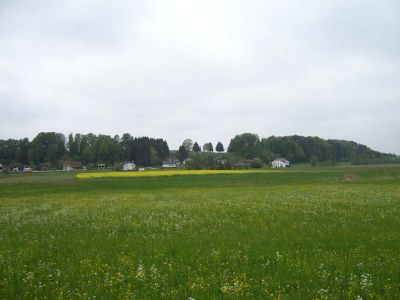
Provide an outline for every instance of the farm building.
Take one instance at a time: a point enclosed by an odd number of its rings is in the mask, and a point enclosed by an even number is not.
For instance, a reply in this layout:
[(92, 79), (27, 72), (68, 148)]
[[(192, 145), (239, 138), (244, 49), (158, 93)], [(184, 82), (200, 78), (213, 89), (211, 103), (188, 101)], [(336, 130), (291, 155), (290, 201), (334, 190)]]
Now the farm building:
[(32, 167), (28, 166), (23, 166), (22, 172), (32, 172)]
[(130, 171), (134, 170), (136, 166), (134, 162), (127, 162), (123, 164), (123, 171)]
[(175, 168), (179, 166), (180, 164), (179, 160), (164, 160), (166, 161), (162, 161), (162, 168)]
[(30, 166), (26, 165), (19, 165), (13, 168), (12, 169), (13, 172), (32, 172), (32, 168)]
[(272, 162), (272, 168), (285, 168), (290, 166), (290, 162), (287, 160), (283, 158), (278, 158), (273, 161)]

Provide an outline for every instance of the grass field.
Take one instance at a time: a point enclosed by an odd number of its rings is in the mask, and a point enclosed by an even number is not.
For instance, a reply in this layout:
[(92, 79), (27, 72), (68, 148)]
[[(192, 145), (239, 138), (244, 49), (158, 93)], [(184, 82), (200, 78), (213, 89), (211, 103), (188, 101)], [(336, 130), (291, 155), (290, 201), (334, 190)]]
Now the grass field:
[[(230, 174), (247, 174), (262, 173), (271, 172), (272, 170), (258, 169), (247, 169), (243, 170), (156, 170), (141, 172), (90, 172), (78, 173), (75, 178), (82, 179), (107, 178), (112, 178), (135, 177), (152, 177), (171, 176), (184, 175), (182, 176), (193, 175), (207, 175)], [(275, 172), (279, 172), (281, 170), (273, 170)]]
[(190, 174), (175, 176), (76, 178), (76, 173), (56, 173), (0, 175), (0, 299), (11, 299), (253, 299), (400, 299), (400, 166), (374, 167), (296, 168), (295, 169), (290, 170), (247, 173), (235, 172), (228, 174)]

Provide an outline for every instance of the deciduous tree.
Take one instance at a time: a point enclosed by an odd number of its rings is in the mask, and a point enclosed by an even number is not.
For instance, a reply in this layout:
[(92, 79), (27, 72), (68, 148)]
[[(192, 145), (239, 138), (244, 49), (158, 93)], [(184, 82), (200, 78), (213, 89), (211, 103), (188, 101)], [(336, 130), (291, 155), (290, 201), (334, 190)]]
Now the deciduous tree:
[(188, 152), (192, 151), (193, 145), (193, 143), (191, 139), (185, 139), (182, 144), (182, 146), (184, 146), (187, 152)]
[(203, 151), (206, 152), (212, 152), (214, 151), (213, 146), (211, 142), (204, 144), (203, 147)]

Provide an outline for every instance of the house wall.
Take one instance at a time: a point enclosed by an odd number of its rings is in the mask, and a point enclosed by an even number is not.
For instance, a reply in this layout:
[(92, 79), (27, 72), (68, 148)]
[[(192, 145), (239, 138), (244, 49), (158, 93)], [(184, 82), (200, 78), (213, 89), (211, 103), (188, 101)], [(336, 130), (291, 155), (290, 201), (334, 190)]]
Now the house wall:
[(272, 167), (275, 168), (284, 168), (288, 166), (288, 165), (281, 161), (273, 161), (272, 163)]
[(163, 164), (162, 167), (165, 168), (176, 168), (176, 164)]
[(131, 163), (127, 163), (123, 165), (123, 170), (125, 171), (129, 171), (134, 170), (135, 166), (135, 164)]

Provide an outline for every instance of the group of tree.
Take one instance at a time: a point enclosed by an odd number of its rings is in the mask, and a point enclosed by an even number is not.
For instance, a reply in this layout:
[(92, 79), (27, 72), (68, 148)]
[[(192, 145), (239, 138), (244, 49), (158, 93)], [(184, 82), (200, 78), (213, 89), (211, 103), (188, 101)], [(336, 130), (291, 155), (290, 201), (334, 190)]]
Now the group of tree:
[[(28, 165), (39, 168), (61, 168), (64, 161), (69, 160), (77, 161), (88, 167), (103, 163), (110, 166), (120, 162), (132, 161), (141, 166), (159, 166), (162, 160), (171, 157), (168, 145), (165, 140), (146, 137), (133, 137), (128, 133), (113, 136), (98, 134), (69, 134), (67, 138), (62, 134), (54, 132), (41, 132), (31, 141), (27, 138), (16, 140), (17, 139), (0, 140), (0, 162), (3, 166)], [(315, 164), (326, 162), (332, 162), (349, 161), (355, 164), (391, 162), (400, 162), (400, 158), (393, 154), (388, 154), (375, 151), (364, 145), (351, 141), (327, 139), (327, 140), (317, 137), (308, 137), (295, 135), (279, 137), (275, 136), (260, 139), (258, 135), (250, 133), (245, 133), (236, 136), (231, 140), (226, 153), (222, 143), (218, 142), (215, 149), (218, 153), (214, 153), (214, 148), (211, 142), (205, 143), (201, 150), (198, 143), (188, 139), (184, 140), (178, 151), (173, 156), (181, 161), (191, 158), (200, 166), (212, 166), (222, 156), (228, 159), (228, 163), (243, 160), (267, 163), (278, 157), (283, 157), (294, 163), (308, 162)]]
[(12, 139), (4, 140), (0, 140), (0, 163), (6, 166), (11, 166), (20, 164), (29, 165), (40, 168), (61, 168), (63, 161), (72, 160), (80, 162), (86, 166), (94, 166), (99, 163), (103, 163), (107, 165), (112, 165), (118, 162), (129, 161), (134, 161), (139, 165), (144, 166), (157, 165), (169, 155), (169, 148), (166, 140), (143, 137), (133, 137), (127, 133), (123, 134), (121, 138), (118, 134), (113, 137), (106, 135), (96, 135), (92, 133), (86, 134), (69, 134), (67, 140), (63, 134), (54, 132), (41, 132), (31, 141), (26, 138), (18, 140)]
[[(182, 162), (187, 158), (188, 158), (190, 153), (210, 152), (214, 152), (214, 148), (212, 143), (210, 142), (204, 144), (202, 148), (201, 150), (201, 148), (197, 142), (192, 143), (194, 142), (189, 138), (184, 140), (182, 144), (179, 148), (177, 154), (177, 159), (178, 159)], [(224, 147), (222, 143), (218, 142), (216, 147), (215, 150), (219, 153), (224, 152)]]
[(250, 133), (246, 133), (236, 136), (231, 140), (228, 149), (228, 153), (234, 153), (248, 159), (260, 158), (266, 163), (278, 157), (283, 157), (294, 163), (305, 162), (310, 162), (313, 164), (320, 162), (332, 162), (349, 161), (355, 164), (359, 163), (378, 162), (389, 162), (398, 160), (397, 156), (393, 154), (388, 154), (375, 151), (364, 145), (351, 141), (329, 139), (327, 140), (317, 137), (308, 137), (295, 135), (279, 137), (275, 136), (260, 139), (258, 135)]
[(145, 166), (156, 165), (160, 164), (163, 159), (167, 158), (170, 152), (168, 145), (166, 141), (162, 139), (157, 139), (145, 137), (133, 138), (130, 134), (126, 133), (122, 136), (120, 144), (122, 145), (123, 153), (123, 159), (126, 161), (135, 161), (136, 165)]
[[(201, 148), (197, 142), (194, 142), (190, 139), (185, 139), (182, 144), (181, 147), (185, 148), (187, 152), (188, 153), (192, 151), (197, 152), (214, 152), (214, 148), (212, 143), (210, 142), (204, 144), (202, 148)], [(215, 149), (218, 152), (224, 152), (225, 150), (223, 144), (220, 142), (218, 142)]]

